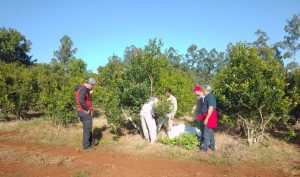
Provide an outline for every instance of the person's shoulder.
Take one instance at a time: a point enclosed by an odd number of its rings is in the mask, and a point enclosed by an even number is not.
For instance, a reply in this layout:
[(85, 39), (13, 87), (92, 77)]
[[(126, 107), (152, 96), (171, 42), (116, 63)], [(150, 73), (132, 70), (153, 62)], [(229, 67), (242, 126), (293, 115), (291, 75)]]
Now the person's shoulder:
[(81, 85), (77, 85), (75, 88), (75, 91), (81, 90), (83, 86), (84, 85), (79, 84)]
[(85, 93), (89, 93), (89, 89), (83, 85), (81, 85), (80, 90), (80, 91)]
[(176, 100), (176, 97), (173, 95), (170, 96), (171, 98)]
[(210, 97), (214, 99), (215, 99), (215, 96), (211, 93), (210, 92)]

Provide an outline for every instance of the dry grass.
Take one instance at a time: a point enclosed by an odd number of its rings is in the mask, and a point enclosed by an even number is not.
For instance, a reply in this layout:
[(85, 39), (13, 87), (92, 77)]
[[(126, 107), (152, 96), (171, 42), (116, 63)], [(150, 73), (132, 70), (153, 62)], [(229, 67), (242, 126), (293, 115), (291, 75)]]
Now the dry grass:
[[(217, 146), (217, 151), (209, 155), (204, 155), (196, 151), (187, 150), (182, 148), (165, 145), (158, 143), (154, 144), (150, 144), (142, 139), (140, 135), (128, 135), (115, 139), (115, 136), (106, 131), (103, 133), (103, 137), (99, 143), (98, 148), (109, 151), (154, 157), (161, 157), (174, 159), (191, 160), (200, 161), (216, 165), (242, 163), (246, 162), (249, 163), (258, 163), (268, 168), (272, 168), (285, 173), (291, 176), (295, 176), (300, 175), (300, 168), (299, 164), (300, 155), (299, 146), (286, 143), (267, 135), (265, 142), (261, 145), (249, 147), (245, 140), (222, 133), (216, 133), (215, 135)], [(9, 132), (14, 131), (18, 132), (18, 136), (13, 137), (11, 136), (8, 137), (0, 136), (1, 140), (7, 138), (17, 140), (23, 140), (49, 144), (54, 145), (62, 145), (76, 147), (81, 147), (82, 131), (82, 126), (80, 123), (70, 127), (62, 127), (52, 126), (49, 122), (42, 120), (34, 120), (30, 121), (19, 121), (7, 123), (0, 123), (0, 132)], [(106, 125), (107, 123), (105, 119), (94, 119), (94, 127), (100, 128)], [(165, 134), (161, 132), (160, 136), (165, 136)], [(4, 153), (0, 150), (0, 155)]]
[(37, 152), (33, 152), (22, 150), (14, 149), (0, 148), (0, 158), (1, 160), (10, 161), (23, 161), (28, 164), (31, 164), (40, 166), (44, 167), (57, 166), (62, 166), (66, 167), (70, 165), (73, 161), (74, 159), (70, 157), (66, 156), (55, 156), (44, 153)]

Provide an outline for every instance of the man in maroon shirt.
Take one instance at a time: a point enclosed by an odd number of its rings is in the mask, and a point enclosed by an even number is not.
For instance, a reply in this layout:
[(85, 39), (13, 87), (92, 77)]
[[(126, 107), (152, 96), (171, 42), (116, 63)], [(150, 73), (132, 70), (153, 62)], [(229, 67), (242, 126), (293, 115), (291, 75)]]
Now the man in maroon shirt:
[(78, 114), (83, 125), (83, 149), (86, 151), (92, 150), (92, 118), (91, 114), (92, 108), (92, 104), (90, 98), (91, 95), (93, 91), (93, 88), (96, 83), (95, 79), (91, 78), (89, 78), (84, 84), (78, 85), (75, 89), (75, 97), (77, 105), (78, 111), (77, 109), (77, 114)]

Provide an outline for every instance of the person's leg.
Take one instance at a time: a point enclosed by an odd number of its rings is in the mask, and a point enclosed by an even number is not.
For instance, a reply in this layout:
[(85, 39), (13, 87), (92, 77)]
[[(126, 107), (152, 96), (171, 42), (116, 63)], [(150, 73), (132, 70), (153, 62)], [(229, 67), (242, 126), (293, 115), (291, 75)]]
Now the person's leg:
[(82, 111), (78, 111), (78, 114), (83, 125), (83, 149), (87, 149), (91, 147), (92, 133), (92, 120), (91, 115), (89, 115), (85, 113)]
[(150, 141), (149, 133), (148, 132), (148, 128), (145, 121), (145, 116), (144, 115), (140, 115), (141, 122), (143, 134), (145, 139), (148, 141)]
[(150, 138), (150, 142), (153, 143), (156, 141), (157, 131), (156, 123), (154, 118), (151, 116), (147, 116), (145, 120), (146, 120), (146, 123), (148, 127)]
[(171, 129), (173, 125), (173, 115), (169, 115), (168, 118), (167, 124), (166, 129), (167, 127), (167, 131), (168, 133)]
[(204, 140), (204, 130), (205, 124), (204, 126), (203, 120), (201, 120), (199, 121), (200, 133), (201, 131), (200, 138), (202, 144)]
[(210, 131), (210, 149), (213, 151), (215, 151), (215, 142), (214, 133), (213, 129), (208, 130)]
[(204, 132), (203, 139), (204, 137), (202, 145), (202, 151), (207, 152), (209, 144), (210, 144), (210, 138), (209, 129), (206, 124), (205, 126), (204, 124)]
[(89, 123), (88, 128), (89, 126), (89, 141), (90, 147), (93, 147), (93, 120), (91, 115), (88, 116), (90, 116), (90, 120), (91, 120)]

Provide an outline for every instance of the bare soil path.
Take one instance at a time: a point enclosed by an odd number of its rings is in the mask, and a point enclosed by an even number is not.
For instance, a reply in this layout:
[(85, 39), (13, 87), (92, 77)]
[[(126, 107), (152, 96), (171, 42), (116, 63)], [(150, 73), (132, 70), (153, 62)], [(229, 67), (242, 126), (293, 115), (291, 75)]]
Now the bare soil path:
[(133, 154), (115, 154), (111, 152), (99, 149), (91, 152), (86, 152), (78, 151), (74, 148), (66, 147), (60, 147), (42, 144), (37, 144), (20, 141), (9, 140), (9, 136), (21, 136), (13, 133), (0, 133), (0, 137), (6, 136), (0, 139), (0, 176), (7, 177), (21, 177), (25, 176), (32, 177), (48, 177), (73, 176), (77, 173), (86, 171), (89, 172), (89, 176), (102, 177), (177, 177), (224, 177), (228, 176), (233, 177), (283, 177), (284, 175), (274, 171), (262, 167), (256, 164), (223, 165), (214, 166), (203, 162), (176, 160), (138, 156)]

